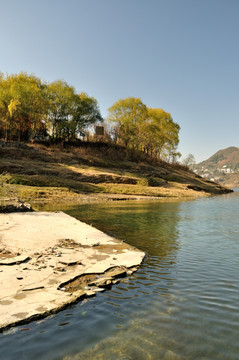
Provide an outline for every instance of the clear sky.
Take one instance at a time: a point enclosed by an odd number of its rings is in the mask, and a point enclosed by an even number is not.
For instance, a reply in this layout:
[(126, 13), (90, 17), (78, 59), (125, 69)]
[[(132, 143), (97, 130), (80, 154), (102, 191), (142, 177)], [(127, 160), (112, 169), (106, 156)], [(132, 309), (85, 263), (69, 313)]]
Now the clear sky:
[(84, 91), (98, 100), (102, 115), (106, 117), (108, 108), (118, 99), (128, 97), (139, 97), (147, 106), (162, 108), (171, 114), (174, 120), (181, 126), (179, 150), (184, 157), (189, 153), (193, 154), (198, 162), (207, 158), (220, 149), (239, 144), (239, 0), (10, 0), (0, 0), (0, 71), (11, 74), (23, 71), (31, 73), (49, 82), (59, 79), (63, 79), (75, 87), (77, 91)]

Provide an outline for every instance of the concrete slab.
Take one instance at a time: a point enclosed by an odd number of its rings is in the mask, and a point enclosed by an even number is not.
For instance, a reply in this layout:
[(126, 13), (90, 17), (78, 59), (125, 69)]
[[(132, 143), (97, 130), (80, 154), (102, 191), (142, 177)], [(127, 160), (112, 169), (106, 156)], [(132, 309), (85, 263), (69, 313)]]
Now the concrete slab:
[(146, 254), (123, 242), (116, 240), (91, 226), (81, 222), (61, 212), (52, 213), (42, 212), (30, 213), (21, 213), (0, 214), (0, 330), (17, 325), (58, 312), (69, 304), (73, 303), (87, 296), (91, 296), (117, 282), (119, 278), (136, 271)]

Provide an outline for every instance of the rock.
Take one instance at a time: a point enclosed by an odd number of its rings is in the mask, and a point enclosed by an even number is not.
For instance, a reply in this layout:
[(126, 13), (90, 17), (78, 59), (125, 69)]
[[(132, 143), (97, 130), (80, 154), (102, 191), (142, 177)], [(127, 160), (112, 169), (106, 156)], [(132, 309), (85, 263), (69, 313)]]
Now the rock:
[(1, 260), (0, 261), (0, 265), (12, 265), (24, 263), (28, 262), (30, 259), (30, 257), (28, 256), (20, 255), (18, 256), (12, 257)]
[[(57, 312), (69, 305), (111, 287), (114, 282), (118, 282), (123, 277), (127, 275), (127, 271), (137, 268), (144, 259), (145, 254), (126, 243), (121, 242), (84, 223), (78, 221), (70, 216), (60, 212), (56, 213), (44, 213), (30, 212), (20, 213), (16, 212), (9, 214), (0, 214), (1, 249), (0, 266), (0, 332), (4, 329), (44, 317)], [(113, 261), (115, 253), (117, 249), (117, 260)]]
[(33, 210), (30, 204), (24, 203), (18, 203), (14, 204), (0, 205), (0, 213), (4, 213), (21, 212), (26, 212), (33, 211)]
[(163, 358), (163, 360), (181, 360), (181, 356), (170, 350), (168, 350), (165, 354)]

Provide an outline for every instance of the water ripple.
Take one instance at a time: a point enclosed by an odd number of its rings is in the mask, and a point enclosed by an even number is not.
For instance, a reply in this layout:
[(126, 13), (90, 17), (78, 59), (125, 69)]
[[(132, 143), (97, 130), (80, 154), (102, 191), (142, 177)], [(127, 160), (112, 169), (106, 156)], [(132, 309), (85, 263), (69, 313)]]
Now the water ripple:
[(30, 324), (30, 331), (21, 332), (18, 327), (15, 333), (2, 335), (0, 341), (2, 358), (7, 359), (22, 359), (47, 360), (62, 359), (66, 360), (87, 359), (121, 360), (170, 359), (208, 359), (239, 360), (239, 299), (239, 280), (238, 276), (239, 252), (239, 228), (238, 223), (239, 193), (235, 194), (189, 202), (175, 202), (165, 203), (149, 202), (102, 204), (85, 205), (77, 208), (68, 209), (68, 213), (91, 223), (104, 231), (121, 239), (126, 238), (129, 243), (147, 252), (148, 256), (139, 271), (104, 293), (99, 294), (85, 302), (77, 304), (47, 320)]

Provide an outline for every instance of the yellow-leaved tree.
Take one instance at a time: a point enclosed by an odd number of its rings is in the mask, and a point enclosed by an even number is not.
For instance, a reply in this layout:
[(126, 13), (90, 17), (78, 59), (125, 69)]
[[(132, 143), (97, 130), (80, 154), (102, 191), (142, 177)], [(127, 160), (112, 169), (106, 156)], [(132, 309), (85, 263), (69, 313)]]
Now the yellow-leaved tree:
[(108, 110), (108, 115), (107, 120), (114, 123), (117, 129), (118, 133), (118, 138), (121, 139), (124, 145), (129, 147), (138, 148), (139, 144), (138, 143), (138, 128), (139, 124), (144, 122), (147, 117), (147, 107), (142, 102), (139, 98), (130, 97), (125, 99), (121, 99), (114, 103)]
[(159, 108), (149, 108), (138, 98), (129, 97), (129, 98), (119, 100), (108, 109), (108, 121), (114, 123), (117, 134), (117, 138), (121, 140), (125, 146), (140, 150), (152, 156), (159, 157), (169, 160), (173, 160), (178, 155), (177, 148), (179, 141), (179, 134), (180, 126), (172, 120), (171, 114)]

